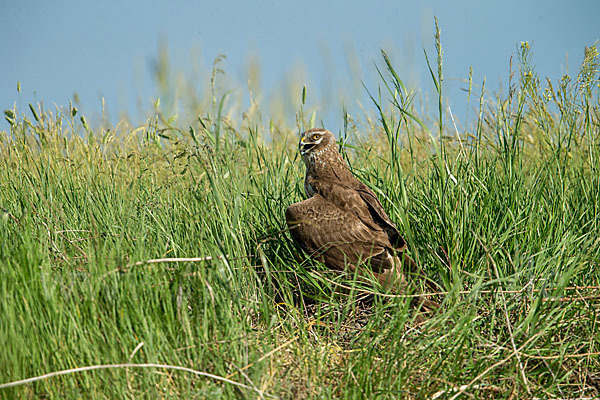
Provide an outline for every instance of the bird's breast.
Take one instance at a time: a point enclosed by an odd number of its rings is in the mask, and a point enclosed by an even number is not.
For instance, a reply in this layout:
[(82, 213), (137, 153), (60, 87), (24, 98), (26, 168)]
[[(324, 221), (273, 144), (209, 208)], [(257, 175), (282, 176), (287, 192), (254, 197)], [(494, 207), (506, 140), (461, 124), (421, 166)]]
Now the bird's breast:
[(308, 176), (306, 177), (304, 184), (305, 192), (307, 196), (309, 198), (315, 195), (316, 192), (315, 191), (312, 185), (309, 183)]

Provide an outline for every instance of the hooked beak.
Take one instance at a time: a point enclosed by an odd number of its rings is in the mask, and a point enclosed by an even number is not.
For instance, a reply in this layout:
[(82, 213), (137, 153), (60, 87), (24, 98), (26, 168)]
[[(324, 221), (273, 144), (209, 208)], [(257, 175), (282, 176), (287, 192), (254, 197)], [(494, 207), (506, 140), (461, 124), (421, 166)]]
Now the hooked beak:
[(299, 153), (300, 151), (301, 155), (304, 155), (318, 143), (311, 142), (307, 142), (305, 136), (302, 136), (299, 143)]
[(300, 151), (301, 155), (304, 155), (304, 146), (306, 142), (305, 143), (305, 138), (306, 137), (302, 136), (299, 142), (299, 153)]

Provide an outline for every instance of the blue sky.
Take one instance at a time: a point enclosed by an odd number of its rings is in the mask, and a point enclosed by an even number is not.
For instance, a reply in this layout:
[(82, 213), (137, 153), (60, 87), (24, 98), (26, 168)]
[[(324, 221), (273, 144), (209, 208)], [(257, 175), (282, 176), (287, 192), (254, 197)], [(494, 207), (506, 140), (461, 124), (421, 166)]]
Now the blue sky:
[[(460, 89), (471, 65), (477, 85), (486, 77), (489, 90), (497, 90), (507, 82), (509, 58), (521, 41), (533, 42), (533, 62), (540, 76), (557, 79), (566, 72), (575, 73), (582, 59), (584, 47), (600, 39), (600, 0), (555, 1), (409, 1), (225, 1), (201, 2), (180, 0), (174, 1), (23, 1), (4, 2), (0, 18), (3, 41), (3, 59), (0, 63), (0, 107), (4, 110), (16, 103), (24, 111), (31, 102), (43, 101), (46, 107), (65, 105), (78, 93), (83, 113), (97, 116), (102, 112), (101, 97), (105, 99), (111, 121), (116, 124), (118, 112), (126, 112), (134, 123), (144, 122), (142, 110), (151, 109), (151, 98), (159, 94), (151, 78), (151, 66), (157, 55), (159, 42), (167, 43), (172, 67), (187, 72), (196, 64), (208, 72), (217, 54), (225, 54), (228, 58), (222, 65), (230, 79), (245, 90), (249, 60), (259, 60), (264, 98), (301, 66), (309, 89), (309, 104), (323, 107), (322, 117), (333, 131), (341, 127), (341, 100), (335, 97), (340, 87), (346, 91), (344, 102), (351, 112), (357, 108), (357, 101), (370, 108), (360, 81), (375, 91), (378, 85), (373, 64), (380, 61), (379, 48), (387, 49), (401, 74), (413, 87), (430, 92), (431, 84), (422, 51), (423, 46), (433, 55), (433, 15), (437, 16), (442, 30), (445, 81), (449, 102), (458, 118), (465, 114), (465, 97)], [(347, 54), (352, 54), (358, 65), (350, 68)], [(16, 93), (17, 80), (21, 83), (21, 93)], [(6, 121), (1, 121), (0, 129), (7, 129)]]

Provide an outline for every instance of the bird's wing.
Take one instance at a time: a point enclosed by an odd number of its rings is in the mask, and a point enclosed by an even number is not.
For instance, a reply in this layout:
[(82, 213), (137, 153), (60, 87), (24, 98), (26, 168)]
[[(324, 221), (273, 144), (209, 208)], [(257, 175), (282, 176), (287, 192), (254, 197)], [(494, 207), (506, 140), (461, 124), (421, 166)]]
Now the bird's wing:
[(364, 184), (355, 178), (351, 181), (345, 182), (332, 180), (328, 181), (312, 179), (309, 182), (316, 192), (336, 206), (350, 212), (360, 219), (363, 224), (374, 231), (384, 231), (388, 237), (388, 246), (397, 250), (404, 250), (406, 247), (406, 243), (398, 231), (396, 227), (384, 210), (376, 195)]
[(387, 233), (381, 229), (373, 229), (367, 225), (354, 213), (339, 207), (319, 194), (317, 194), (309, 199), (292, 205), (286, 210), (286, 220), (293, 238), (308, 254), (333, 268), (342, 269), (349, 264), (355, 266), (363, 262), (370, 264), (374, 272), (380, 272), (393, 266), (393, 257), (389, 254), (390, 244)]
[(404, 239), (400, 234), (395, 225), (388, 216), (377, 197), (370, 188), (368, 188), (362, 181), (356, 180), (356, 190), (368, 206), (371, 214), (378, 224), (384, 228), (390, 237), (390, 240), (395, 249), (402, 250), (407, 247)]

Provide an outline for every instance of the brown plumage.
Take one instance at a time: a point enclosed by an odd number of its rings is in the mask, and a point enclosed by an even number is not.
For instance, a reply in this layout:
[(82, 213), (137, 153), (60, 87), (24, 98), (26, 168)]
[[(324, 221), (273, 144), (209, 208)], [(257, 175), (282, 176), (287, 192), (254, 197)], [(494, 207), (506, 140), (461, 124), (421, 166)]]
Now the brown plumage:
[(403, 270), (415, 268), (414, 262), (402, 252), (406, 249), (406, 243), (394, 224), (384, 210), (376, 195), (363, 183), (354, 177), (339, 153), (334, 136), (330, 131), (323, 129), (312, 129), (303, 133), (299, 144), (299, 148), (306, 166), (305, 191), (309, 199), (290, 205), (286, 211), (286, 220), (293, 238), (306, 253), (333, 269), (355, 271), (358, 267), (360, 275), (368, 275), (372, 273), (383, 286), (400, 293), (406, 285)]

